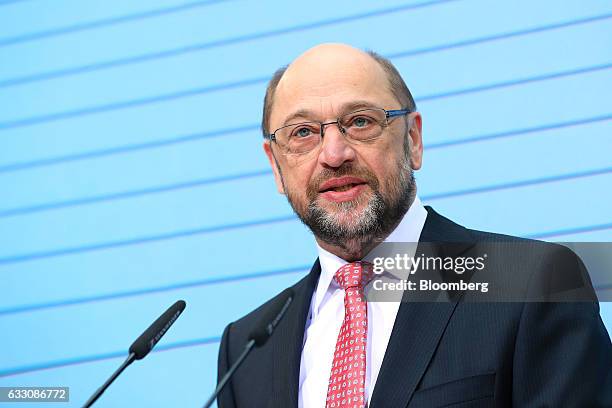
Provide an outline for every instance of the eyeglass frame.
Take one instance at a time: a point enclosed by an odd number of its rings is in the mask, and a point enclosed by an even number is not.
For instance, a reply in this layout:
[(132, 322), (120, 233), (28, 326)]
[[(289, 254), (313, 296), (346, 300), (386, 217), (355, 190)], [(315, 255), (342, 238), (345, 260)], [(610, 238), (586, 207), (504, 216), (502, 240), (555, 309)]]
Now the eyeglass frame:
[[(346, 135), (346, 130), (340, 124), (340, 118), (356, 113), (369, 110), (381, 110), (385, 112), (385, 118), (386, 122), (385, 126), (388, 126), (388, 119), (390, 118), (402, 116), (415, 112), (415, 110), (409, 108), (392, 110), (388, 110), (376, 107), (372, 107), (370, 108), (365, 108), (343, 114), (334, 121), (327, 122), (309, 121), (285, 125), (277, 129), (272, 133), (264, 135), (264, 138), (272, 142), (278, 143), (275, 134), (280, 130), (291, 126), (295, 126), (308, 123), (315, 123), (320, 125), (320, 140), (322, 141), (324, 136), (325, 126), (333, 124), (336, 124), (340, 132), (344, 135)], [(374, 140), (381, 136), (377, 136), (368, 140)], [(311, 152), (312, 150), (309, 151), (301, 154), (306, 154)]]

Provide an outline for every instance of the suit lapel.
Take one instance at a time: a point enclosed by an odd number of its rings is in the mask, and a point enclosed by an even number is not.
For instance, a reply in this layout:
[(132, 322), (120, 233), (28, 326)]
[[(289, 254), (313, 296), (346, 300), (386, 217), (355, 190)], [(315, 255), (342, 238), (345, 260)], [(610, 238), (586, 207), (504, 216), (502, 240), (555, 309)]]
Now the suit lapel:
[(391, 336), (376, 383), (370, 406), (378, 408), (392, 408), (406, 407), (423, 375), (456, 306), (456, 302), (442, 302), (434, 303), (417, 302), (413, 303), (402, 303), (399, 309)]
[[(381, 368), (375, 386), (370, 406), (378, 408), (392, 408), (406, 407), (425, 372), (441, 338), (457, 305), (458, 298), (452, 301), (432, 302), (417, 301), (413, 302), (403, 301), (400, 305)], [(439, 215), (427, 206), (428, 216), (421, 235), (417, 253), (426, 253), (427, 255), (454, 256), (464, 252), (471, 247), (471, 235), (468, 230)], [(442, 244), (449, 242), (457, 243), (450, 246)]]
[(293, 302), (284, 318), (279, 324), (273, 337), (274, 341), (272, 351), (272, 375), (273, 393), (269, 397), (269, 407), (298, 407), (299, 377), (300, 365), (306, 319), (309, 312), (312, 295), (320, 274), (320, 265), (317, 258), (308, 276), (294, 286), (295, 294)]

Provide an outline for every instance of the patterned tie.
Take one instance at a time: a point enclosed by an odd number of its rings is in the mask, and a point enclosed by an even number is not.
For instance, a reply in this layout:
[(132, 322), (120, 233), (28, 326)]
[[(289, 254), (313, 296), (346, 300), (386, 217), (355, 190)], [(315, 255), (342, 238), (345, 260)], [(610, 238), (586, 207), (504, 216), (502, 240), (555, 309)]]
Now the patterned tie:
[(366, 406), (365, 387), (366, 357), (367, 323), (367, 304), (364, 297), (363, 288), (372, 276), (372, 264), (365, 262), (354, 262), (343, 266), (336, 273), (334, 278), (345, 291), (344, 303), (345, 309), (345, 316), (337, 340), (327, 394), (326, 408), (362, 408)]

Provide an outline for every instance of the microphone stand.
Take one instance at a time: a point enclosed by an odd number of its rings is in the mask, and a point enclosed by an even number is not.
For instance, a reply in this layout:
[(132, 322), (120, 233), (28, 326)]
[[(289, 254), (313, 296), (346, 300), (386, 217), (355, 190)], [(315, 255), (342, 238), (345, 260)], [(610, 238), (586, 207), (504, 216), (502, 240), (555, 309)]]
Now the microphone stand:
[(98, 388), (94, 394), (92, 395), (84, 405), (83, 408), (87, 408), (91, 407), (94, 403), (121, 373), (134, 361), (136, 357), (135, 353), (130, 353), (127, 358), (122, 364), (106, 381), (102, 386)]
[(218, 395), (222, 390), (233, 374), (254, 347), (256, 342), (252, 338), (246, 345), (243, 351), (236, 361), (219, 382), (213, 394), (209, 399), (204, 405), (204, 408), (209, 408), (216, 399)]

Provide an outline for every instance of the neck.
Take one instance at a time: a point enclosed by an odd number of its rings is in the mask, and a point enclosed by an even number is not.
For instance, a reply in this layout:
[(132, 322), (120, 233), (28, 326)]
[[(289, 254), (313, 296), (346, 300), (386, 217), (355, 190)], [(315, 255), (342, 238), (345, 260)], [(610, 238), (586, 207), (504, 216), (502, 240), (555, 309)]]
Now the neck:
[(401, 222), (401, 218), (392, 225), (390, 229), (381, 236), (375, 236), (351, 238), (344, 240), (341, 244), (335, 243), (328, 243), (316, 236), (316, 240), (319, 246), (329, 252), (348, 262), (352, 262), (362, 260), (371, 250), (384, 241), (397, 226)]
[(348, 262), (353, 262), (361, 259), (376, 245), (369, 244), (365, 244), (365, 245), (357, 240), (348, 240), (345, 245), (339, 246), (335, 245), (331, 245), (317, 238), (317, 242), (320, 247), (344, 260)]

